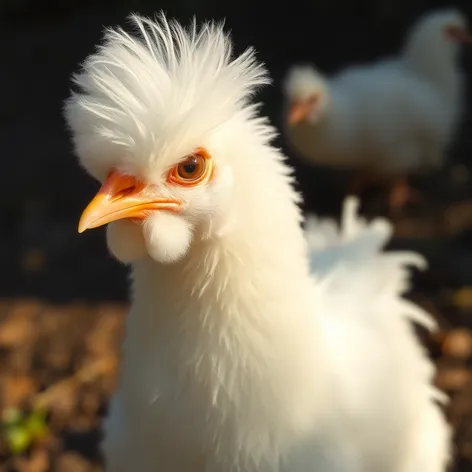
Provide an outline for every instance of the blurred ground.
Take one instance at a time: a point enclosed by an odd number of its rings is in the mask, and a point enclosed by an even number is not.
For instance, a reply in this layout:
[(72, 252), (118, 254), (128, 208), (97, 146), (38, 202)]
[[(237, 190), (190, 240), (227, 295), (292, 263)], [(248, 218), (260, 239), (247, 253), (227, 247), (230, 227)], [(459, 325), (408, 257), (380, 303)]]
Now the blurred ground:
[[(0, 444), (0, 472), (96, 472), (101, 470), (98, 448), (101, 418), (106, 411), (107, 402), (113, 390), (123, 318), (126, 313), (126, 302), (95, 302), (91, 296), (88, 302), (45, 302), (35, 298), (17, 297), (0, 301), (0, 409), (3, 413), (3, 426)], [(396, 236), (392, 247), (416, 248), (433, 260), (430, 271), (415, 276), (415, 290), (409, 295), (435, 315), (441, 326), (441, 331), (432, 337), (420, 332), (438, 367), (437, 384), (451, 395), (451, 401), (447, 408), (447, 414), (456, 431), (454, 444), (456, 456), (453, 472), (467, 472), (472, 470), (472, 284), (466, 283), (467, 271), (461, 274), (459, 266), (466, 269), (471, 257), (470, 232), (472, 228), (472, 197), (459, 185), (454, 185), (456, 193), (449, 195), (449, 201), (442, 195), (435, 204), (431, 197), (421, 208), (409, 208), (403, 216), (395, 218)], [(92, 238), (76, 248), (74, 264), (67, 260), (54, 269), (45, 251), (25, 250), (19, 271), (31, 275), (30, 283), (41, 280), (45, 287), (68, 287), (68, 279), (77, 281), (76, 291), (90, 294), (88, 288), (95, 284), (95, 294), (100, 292), (100, 279), (115, 277), (118, 283), (115, 289), (125, 295), (125, 278), (112, 260), (105, 258), (102, 243)], [(368, 214), (383, 211), (382, 194), (366, 196), (364, 211)], [(61, 279), (60, 267), (77, 268), (79, 259), (84, 270), (64, 271)], [(81, 277), (88, 281), (86, 287), (80, 284)]]

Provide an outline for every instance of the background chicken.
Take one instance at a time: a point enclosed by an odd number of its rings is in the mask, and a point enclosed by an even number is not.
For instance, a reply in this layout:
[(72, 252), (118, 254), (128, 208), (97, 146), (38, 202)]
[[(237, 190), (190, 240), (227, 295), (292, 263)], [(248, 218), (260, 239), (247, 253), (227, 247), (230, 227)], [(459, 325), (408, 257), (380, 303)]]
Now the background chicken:
[(346, 167), (361, 171), (350, 190), (358, 193), (365, 183), (377, 179), (396, 179), (388, 200), (392, 209), (399, 209), (411, 198), (416, 198), (407, 185), (406, 177), (408, 173), (437, 169), (442, 165), (448, 148), (458, 127), (463, 101), (463, 81), (458, 60), (460, 43), (472, 41), (468, 34), (465, 17), (457, 10), (441, 10), (425, 15), (415, 24), (408, 35), (404, 49), (399, 57), (380, 61), (372, 64), (350, 67), (327, 79), (311, 66), (296, 66), (289, 71), (285, 84), (286, 104), (286, 133), (292, 145), (302, 158), (310, 162), (336, 167)]
[[(435, 326), (427, 314), (400, 298), (405, 289), (405, 266), (419, 262), (412, 254), (385, 255), (380, 250), (391, 232), (388, 223), (379, 221), (368, 225), (357, 219), (353, 203), (348, 201), (339, 238), (330, 238), (329, 247), (313, 248), (313, 237), (321, 231), (313, 222), (307, 227), (309, 247), (301, 227), (300, 198), (283, 155), (269, 144), (275, 133), (248, 98), (268, 80), (263, 66), (255, 60), (252, 49), (231, 60), (231, 43), (220, 26), (209, 24), (184, 30), (179, 24), (133, 17), (141, 37), (133, 37), (118, 29), (108, 31), (99, 52), (88, 57), (75, 80), (78, 89), (67, 102), (66, 113), (80, 161), (87, 171), (104, 184), (82, 215), (78, 231), (113, 223), (107, 230), (109, 249), (120, 261), (133, 264), (133, 303), (128, 317), (120, 378), (105, 428), (104, 449), (108, 471), (226, 472), (292, 472), (339, 471), (444, 472), (449, 458), (449, 429), (436, 402), (440, 396), (432, 385), (434, 368), (415, 337), (410, 322), (418, 319), (427, 327)], [(325, 250), (339, 250), (338, 256), (322, 262)]]

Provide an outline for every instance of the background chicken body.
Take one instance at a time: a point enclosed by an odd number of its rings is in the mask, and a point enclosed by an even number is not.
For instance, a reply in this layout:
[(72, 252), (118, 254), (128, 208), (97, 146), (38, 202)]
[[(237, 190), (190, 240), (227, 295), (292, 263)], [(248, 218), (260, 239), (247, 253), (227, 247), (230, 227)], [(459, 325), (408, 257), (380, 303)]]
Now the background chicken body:
[(459, 123), (463, 95), (463, 79), (458, 56), (462, 42), (472, 42), (472, 37), (468, 36), (466, 18), (456, 10), (433, 12), (418, 20), (407, 37), (399, 57), (380, 61), (373, 64), (350, 67), (327, 79), (311, 66), (295, 67), (289, 71), (285, 84), (286, 104), (286, 133), (296, 151), (309, 162), (361, 170), (378, 178), (399, 177), (400, 188), (394, 187), (391, 199), (392, 207), (402, 206), (412, 196), (405, 192), (404, 177), (409, 173), (441, 168)]

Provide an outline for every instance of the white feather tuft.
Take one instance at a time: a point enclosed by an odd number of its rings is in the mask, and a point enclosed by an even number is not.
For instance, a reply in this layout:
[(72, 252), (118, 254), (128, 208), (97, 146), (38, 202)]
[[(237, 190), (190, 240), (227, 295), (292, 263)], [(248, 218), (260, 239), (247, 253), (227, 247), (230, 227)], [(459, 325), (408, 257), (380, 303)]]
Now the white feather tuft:
[[(232, 58), (232, 46), (229, 37), (224, 33), (222, 25), (210, 22), (197, 29), (195, 19), (187, 30), (175, 21), (167, 21), (163, 14), (156, 21), (134, 15), (130, 19), (138, 34), (132, 36), (120, 28), (106, 30), (103, 43), (96, 52), (86, 59), (80, 72), (73, 77), (79, 91), (72, 93), (65, 106), (66, 118), (73, 132), (77, 152), (84, 166), (99, 179), (109, 166), (108, 159), (116, 159), (116, 155), (129, 155), (133, 163), (142, 159), (150, 168), (156, 157), (156, 149), (160, 148), (159, 158), (162, 162), (169, 137), (183, 148), (191, 141), (210, 133), (240, 112), (254, 114), (254, 107), (247, 107), (249, 99), (258, 87), (270, 82), (263, 64), (256, 61), (254, 50), (250, 48), (236, 58)], [(95, 170), (97, 160), (101, 161), (100, 169)]]
[(294, 66), (289, 71), (284, 83), (285, 94), (289, 97), (302, 100), (308, 98), (314, 94), (319, 94), (328, 95), (328, 85), (323, 75), (311, 65), (306, 64), (304, 65)]
[(146, 248), (142, 233), (140, 226), (128, 220), (118, 220), (108, 224), (106, 230), (107, 244), (109, 250), (117, 260), (125, 264), (129, 264), (138, 260), (146, 256)]
[(144, 238), (149, 255), (157, 262), (166, 263), (174, 263), (182, 258), (188, 251), (191, 243), (192, 235), (192, 231), (190, 226), (186, 220), (178, 215), (168, 212), (156, 212), (148, 217), (145, 222), (143, 228)]
[[(341, 285), (345, 283), (352, 287), (361, 287), (360, 279), (375, 295), (377, 291), (390, 294), (393, 300), (408, 291), (410, 283), (408, 266), (424, 270), (427, 266), (426, 260), (419, 254), (405, 251), (383, 252), (383, 248), (390, 238), (392, 233), (392, 226), (387, 220), (378, 218), (369, 223), (358, 215), (359, 199), (350, 197), (345, 200), (339, 229), (333, 220), (328, 219), (324, 220), (311, 215), (307, 220), (305, 232), (308, 243), (312, 270), (317, 278), (328, 274), (328, 280)], [(402, 300), (402, 308), (401, 313), (410, 320), (415, 322), (430, 330), (434, 330), (438, 327), (429, 314), (415, 304)], [(351, 289), (354, 296), (359, 296), (358, 291)], [(354, 284), (352, 279), (354, 273), (357, 280)]]

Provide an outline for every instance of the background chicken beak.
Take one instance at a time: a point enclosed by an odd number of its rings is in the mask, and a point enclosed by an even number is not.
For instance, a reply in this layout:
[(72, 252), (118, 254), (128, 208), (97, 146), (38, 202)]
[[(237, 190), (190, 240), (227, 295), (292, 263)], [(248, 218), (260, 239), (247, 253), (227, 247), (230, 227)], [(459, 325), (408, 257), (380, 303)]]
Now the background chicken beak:
[(463, 35), (462, 36), (462, 42), (469, 44), (472, 44), (472, 36), (468, 31), (464, 31)]
[(310, 109), (305, 102), (296, 102), (290, 107), (288, 117), (288, 121), (290, 125), (295, 125), (302, 121), (306, 119), (309, 113)]
[(452, 28), (447, 31), (447, 32), (450, 38), (454, 41), (458, 43), (472, 44), (472, 36), (467, 29), (463, 28)]
[(290, 107), (288, 117), (288, 121), (290, 125), (294, 125), (302, 121), (306, 120), (315, 107), (319, 101), (320, 95), (317, 93), (304, 100), (295, 101)]
[(456, 41), (459, 42), (467, 44), (472, 44), (472, 37), (468, 31), (466, 30), (460, 30), (462, 31), (458, 31), (455, 36)]
[(111, 173), (97, 194), (84, 210), (81, 216), (78, 227), (78, 232), (81, 233), (88, 229), (95, 228), (120, 219), (129, 218), (140, 220), (144, 219), (148, 215), (150, 211), (159, 210), (163, 210), (178, 211), (181, 205), (179, 201), (173, 199), (153, 198), (151, 192), (145, 192), (146, 185), (132, 177), (124, 175), (116, 171)]

